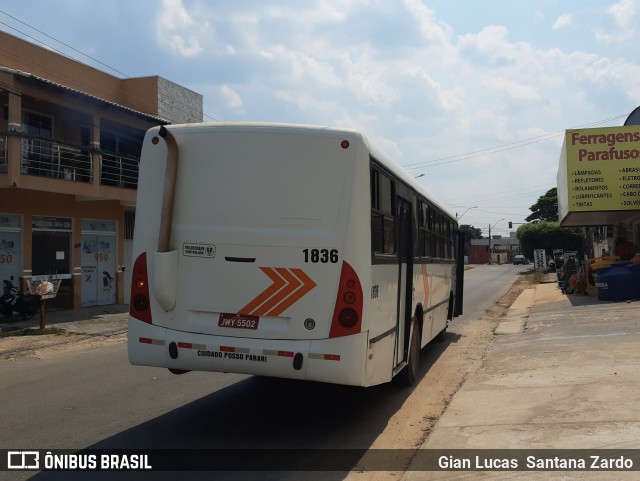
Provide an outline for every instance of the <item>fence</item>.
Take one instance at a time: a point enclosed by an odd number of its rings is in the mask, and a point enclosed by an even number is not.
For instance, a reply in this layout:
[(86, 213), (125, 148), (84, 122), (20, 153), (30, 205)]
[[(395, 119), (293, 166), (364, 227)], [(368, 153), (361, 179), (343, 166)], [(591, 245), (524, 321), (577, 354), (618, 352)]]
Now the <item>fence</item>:
[[(33, 175), (79, 182), (92, 182), (94, 178), (93, 165), (91, 153), (86, 149), (80, 147), (53, 142), (45, 140), (22, 138), (21, 143), (22, 148), (21, 163), (21, 173), (25, 175)], [(133, 189), (137, 188), (139, 168), (139, 159), (103, 152), (100, 156), (100, 168), (99, 177), (101, 185), (120, 187)], [(6, 138), (0, 138), (0, 171), (6, 171), (7, 157)]]

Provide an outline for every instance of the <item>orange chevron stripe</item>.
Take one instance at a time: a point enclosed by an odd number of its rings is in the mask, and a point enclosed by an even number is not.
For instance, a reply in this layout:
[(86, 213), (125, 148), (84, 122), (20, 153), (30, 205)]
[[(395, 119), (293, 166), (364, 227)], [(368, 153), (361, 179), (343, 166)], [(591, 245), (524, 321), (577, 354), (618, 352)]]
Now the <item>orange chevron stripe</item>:
[(248, 304), (238, 311), (238, 314), (252, 315), (254, 310), (256, 309), (286, 285), (286, 281), (275, 272), (274, 269), (267, 267), (260, 267), (260, 269), (274, 282)]
[(264, 316), (279, 303), (293, 293), (302, 283), (291, 273), (289, 269), (283, 268), (276, 268), (277, 273), (285, 279), (286, 283), (285, 287), (279, 291), (264, 303), (258, 310), (254, 311), (254, 315)]
[(290, 296), (284, 299), (275, 307), (271, 311), (267, 313), (267, 316), (278, 316), (288, 308), (294, 304), (305, 295), (314, 288), (317, 284), (300, 269), (289, 269), (295, 277), (296, 276), (298, 281), (301, 281), (300, 287), (296, 291), (292, 292)]
[(272, 284), (269, 286), (236, 314), (262, 316), (277, 316), (294, 304), (316, 286), (317, 284), (300, 269), (260, 267), (261, 270), (272, 280)]

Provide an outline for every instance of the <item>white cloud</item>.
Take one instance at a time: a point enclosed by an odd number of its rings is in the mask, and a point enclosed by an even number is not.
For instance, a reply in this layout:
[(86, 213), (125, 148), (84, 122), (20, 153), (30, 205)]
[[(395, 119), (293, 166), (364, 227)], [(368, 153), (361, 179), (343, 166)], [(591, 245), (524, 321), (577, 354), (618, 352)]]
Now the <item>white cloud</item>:
[(178, 34), (170, 35), (171, 45), (176, 52), (185, 57), (192, 57), (197, 55), (202, 52), (202, 48), (197, 38), (193, 36), (190, 36), (186, 38)]
[(500, 76), (489, 78), (487, 82), (489, 86), (496, 90), (504, 93), (515, 100), (532, 101), (540, 101), (540, 93), (536, 87), (519, 82), (512, 79)]
[(163, 0), (161, 10), (157, 17), (157, 25), (156, 32), (158, 40), (162, 44), (168, 44), (171, 49), (180, 56), (187, 57), (193, 57), (198, 55), (203, 52), (203, 48), (196, 32), (202, 32), (208, 30), (208, 23), (199, 23), (194, 19), (194, 15), (190, 14), (184, 6), (181, 0)]
[(572, 16), (569, 14), (562, 14), (555, 22), (552, 28), (558, 30), (556, 29), (561, 29), (572, 25)]
[(407, 11), (419, 25), (420, 30), (426, 39), (438, 45), (448, 46), (452, 31), (450, 27), (444, 23), (438, 21), (434, 11), (425, 5), (419, 0), (404, 0), (404, 4)]
[(221, 88), (221, 93), (224, 100), (225, 104), (228, 108), (235, 109), (242, 107), (243, 104), (241, 96), (232, 88), (227, 85), (223, 85)]
[(600, 28), (596, 30), (596, 38), (600, 41), (607, 44), (627, 42), (636, 35), (635, 33), (637, 22), (637, 0), (621, 0), (607, 9), (607, 13), (613, 18), (613, 28), (604, 29)]
[(461, 111), (464, 105), (464, 101), (461, 89), (445, 89), (442, 84), (434, 79), (429, 73), (420, 68), (415, 67), (411, 67), (405, 72), (408, 77), (414, 77), (420, 80), (425, 90), (435, 96), (437, 103), (443, 110), (448, 112)]
[(609, 14), (611, 14), (617, 26), (624, 28), (627, 28), (635, 23), (635, 18), (637, 11), (637, 5), (635, 0), (621, 0), (613, 5), (607, 10)]
[(466, 50), (475, 51), (480, 54), (486, 59), (513, 58), (516, 50), (515, 45), (509, 42), (507, 28), (503, 26), (487, 26), (476, 34), (467, 34), (459, 37), (459, 45), (462, 51)]

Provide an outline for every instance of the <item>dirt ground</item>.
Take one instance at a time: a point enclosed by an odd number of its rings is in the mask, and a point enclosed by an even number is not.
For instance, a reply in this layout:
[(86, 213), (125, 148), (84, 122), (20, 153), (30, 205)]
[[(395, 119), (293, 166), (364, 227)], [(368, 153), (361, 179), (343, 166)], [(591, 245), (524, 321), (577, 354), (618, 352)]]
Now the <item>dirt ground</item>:
[(126, 342), (126, 333), (119, 334), (111, 336), (97, 336), (66, 333), (54, 334), (23, 336), (13, 336), (0, 338), (0, 361), (9, 361), (17, 359), (31, 358), (36, 359), (46, 359), (58, 355), (64, 355), (71, 352), (97, 348), (102, 345)]

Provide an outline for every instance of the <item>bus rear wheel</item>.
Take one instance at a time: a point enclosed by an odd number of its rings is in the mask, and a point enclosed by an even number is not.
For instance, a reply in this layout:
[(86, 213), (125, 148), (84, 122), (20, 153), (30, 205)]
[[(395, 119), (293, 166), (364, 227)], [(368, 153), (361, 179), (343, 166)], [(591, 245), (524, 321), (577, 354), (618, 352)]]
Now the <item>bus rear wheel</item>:
[(401, 384), (405, 386), (415, 386), (418, 376), (421, 347), (420, 345), (421, 339), (420, 330), (416, 322), (414, 322), (408, 352), (408, 357), (407, 364), (403, 370), (399, 373)]

